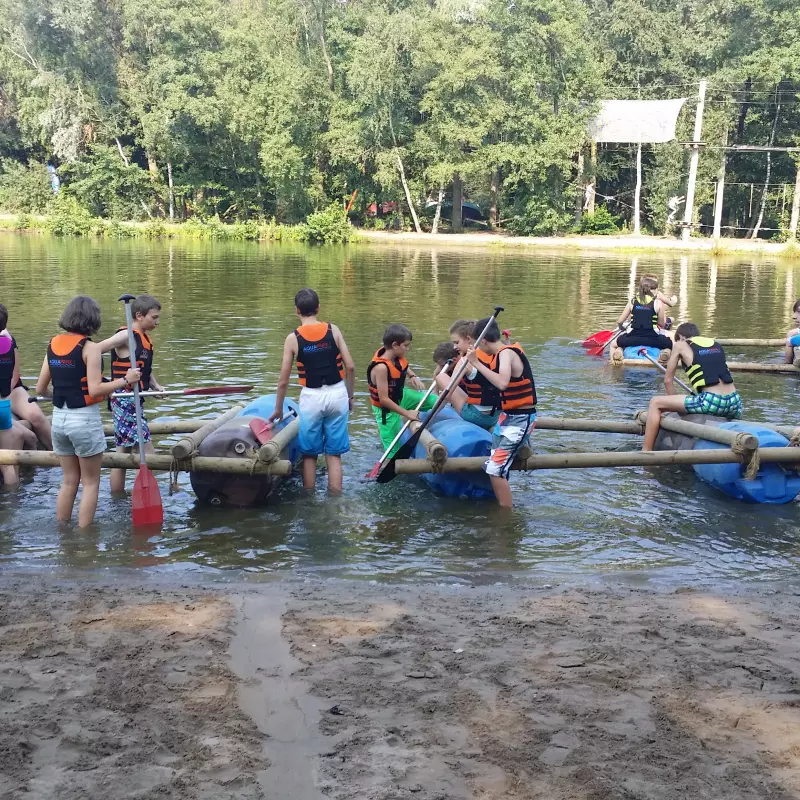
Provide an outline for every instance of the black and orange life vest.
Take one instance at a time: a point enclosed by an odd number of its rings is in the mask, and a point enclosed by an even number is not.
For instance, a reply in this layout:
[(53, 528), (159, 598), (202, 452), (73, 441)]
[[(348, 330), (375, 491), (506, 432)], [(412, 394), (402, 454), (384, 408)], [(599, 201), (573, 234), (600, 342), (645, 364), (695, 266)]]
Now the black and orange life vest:
[(386, 350), (383, 346), (374, 355), (367, 369), (367, 377), (369, 388), (371, 404), (375, 407), (382, 408), (376, 384), (372, 381), (372, 370), (379, 364), (386, 364), (388, 371), (388, 389), (389, 399), (399, 405), (402, 398), (406, 376), (409, 366), (408, 361), (404, 358), (398, 358), (396, 362), (385, 357)]
[[(150, 387), (150, 381), (153, 367), (154, 349), (153, 344), (147, 333), (137, 331), (134, 327), (133, 332), (136, 345), (136, 366), (141, 372), (141, 377), (139, 385), (140, 391), (147, 391)], [(131, 367), (131, 361), (130, 356), (123, 357), (118, 354), (115, 348), (111, 350), (111, 375), (113, 380), (125, 378), (127, 372)], [(127, 329), (124, 327), (120, 327), (117, 332)]]
[(714, 339), (700, 336), (687, 339), (693, 354), (693, 363), (684, 369), (695, 392), (701, 392), (708, 386), (715, 386), (720, 383), (732, 384), (733, 380), (726, 359), (724, 349)]
[(631, 313), (632, 323), (632, 329), (638, 331), (655, 329), (658, 324), (658, 315), (655, 309), (655, 297), (648, 295), (643, 299), (637, 295), (631, 299), (632, 309)]
[(319, 388), (325, 385), (331, 386), (340, 383), (344, 378), (344, 368), (342, 356), (334, 337), (331, 324), (324, 321), (302, 325), (294, 331), (298, 345), (297, 365), (299, 381), (302, 386), (310, 388)]
[(6, 398), (11, 394), (12, 388), (17, 388), (11, 385), (16, 362), (16, 350), (17, 346), (13, 337), (7, 336), (0, 336), (0, 398)]
[(500, 390), (500, 407), (502, 411), (522, 413), (535, 411), (537, 400), (535, 385), (531, 367), (522, 347), (517, 343), (503, 346), (493, 357), (491, 367), (493, 371), (499, 372), (500, 354), (505, 350), (512, 350), (521, 358), (523, 370), (520, 376), (511, 376), (508, 386), (505, 390)]
[[(475, 378), (470, 378), (465, 374), (461, 381), (460, 385), (467, 395), (467, 403), (473, 405), (481, 405), (496, 408), (500, 406), (500, 391), (476, 368)], [(493, 356), (477, 348), (476, 353), (480, 362), (492, 369)]]
[(80, 408), (96, 404), (103, 399), (91, 396), (88, 391), (87, 369), (83, 359), (83, 347), (89, 338), (81, 334), (67, 333), (55, 336), (50, 342), (47, 351), (47, 358), (53, 386), (53, 404), (59, 408)]

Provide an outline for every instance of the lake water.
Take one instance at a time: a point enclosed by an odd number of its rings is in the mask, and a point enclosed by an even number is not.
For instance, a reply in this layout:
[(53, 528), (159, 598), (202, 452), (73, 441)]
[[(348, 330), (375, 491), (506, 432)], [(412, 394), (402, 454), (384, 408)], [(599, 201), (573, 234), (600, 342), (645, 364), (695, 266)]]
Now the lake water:
[[(106, 473), (96, 525), (90, 532), (58, 530), (53, 517), (60, 471), (40, 470), (26, 474), (19, 490), (0, 490), (0, 566), (141, 567), (163, 570), (226, 570), (424, 580), (488, 581), (529, 577), (558, 580), (577, 575), (640, 575), (663, 581), (767, 579), (794, 577), (800, 565), (796, 503), (777, 507), (746, 505), (720, 495), (697, 480), (691, 470), (596, 469), (513, 474), (516, 507), (509, 517), (489, 503), (435, 497), (419, 479), (401, 478), (384, 487), (359, 482), (380, 454), (363, 374), (388, 322), (403, 322), (413, 329), (412, 365), (423, 376), (432, 372), (431, 352), (455, 318), (487, 316), (496, 303), (506, 307), (502, 322), (526, 348), (534, 367), (542, 415), (626, 419), (664, 385), (654, 370), (612, 369), (569, 342), (614, 324), (638, 273), (655, 272), (681, 298), (672, 315), (719, 337), (782, 336), (789, 327), (800, 267), (796, 262), (661, 255), (604, 255), (363, 245), (334, 248), (240, 244), (67, 240), (7, 235), (0, 237), (1, 302), (8, 305), (25, 375), (36, 375), (63, 306), (77, 293), (91, 294), (104, 308), (104, 334), (124, 323), (118, 295), (148, 291), (163, 301), (162, 323), (156, 332), (156, 374), (165, 386), (181, 387), (221, 381), (252, 382), (265, 393), (274, 390), (285, 335), (296, 326), (292, 299), (297, 288), (310, 285), (321, 294), (321, 316), (340, 325), (358, 365), (357, 405), (351, 419), (352, 452), (345, 459), (345, 495), (327, 498), (323, 475), (316, 497), (306, 496), (295, 480), (286, 485), (268, 508), (235, 511), (198, 506), (186, 475), (180, 476), (180, 491), (169, 497), (166, 476), (160, 478), (166, 519), (159, 536), (144, 537), (131, 533), (129, 500), (109, 498)], [(800, 407), (794, 376), (735, 375), (749, 419), (791, 424)], [(635, 436), (536, 432), (535, 451), (604, 450), (639, 446)], [(190, 401), (150, 401), (149, 416), (195, 417), (226, 410), (230, 397)], [(729, 357), (779, 361), (779, 351), (728, 348)]]

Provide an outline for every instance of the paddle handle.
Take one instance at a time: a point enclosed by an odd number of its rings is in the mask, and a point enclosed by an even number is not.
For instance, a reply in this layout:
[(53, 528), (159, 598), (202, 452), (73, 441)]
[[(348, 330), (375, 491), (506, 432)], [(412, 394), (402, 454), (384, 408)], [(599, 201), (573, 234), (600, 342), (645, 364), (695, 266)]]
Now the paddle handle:
[[(135, 298), (131, 295), (123, 295), (119, 300), (124, 302), (127, 328), (129, 352), (129, 360), (131, 367), (135, 367), (136, 363), (136, 344), (133, 329), (133, 318), (132, 314), (131, 303)], [(134, 401), (139, 449), (140, 459), (140, 465), (146, 464), (145, 453), (145, 444), (143, 434), (143, 427), (142, 410), (139, 381), (137, 381), (133, 387)]]
[[(378, 469), (384, 463), (393, 449), (400, 440), (413, 421), (409, 419), (404, 424), (389, 446), (383, 454), (378, 462)], [(434, 390), (437, 385), (434, 380), (415, 409), (418, 413), (430, 395)], [(444, 367), (445, 371), (452, 363), (452, 359), (449, 359)]]
[[(655, 359), (653, 359), (645, 349), (639, 350), (639, 352), (665, 374), (667, 370), (662, 364)], [(695, 395), (696, 394), (695, 390), (678, 378), (674, 376), (673, 380), (686, 391), (691, 395)]]

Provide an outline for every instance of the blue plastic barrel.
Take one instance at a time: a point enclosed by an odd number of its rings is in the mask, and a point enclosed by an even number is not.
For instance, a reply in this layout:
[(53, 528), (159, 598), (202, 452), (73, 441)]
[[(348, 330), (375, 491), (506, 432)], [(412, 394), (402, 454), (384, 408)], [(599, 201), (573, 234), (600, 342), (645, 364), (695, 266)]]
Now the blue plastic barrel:
[[(464, 420), (449, 406), (438, 413), (433, 423), (427, 428), (435, 438), (443, 443), (448, 451), (448, 457), (465, 457), (480, 456), (488, 458), (491, 449), (492, 433)], [(473, 472), (437, 474), (432, 473), (419, 476), (438, 493), (451, 497), (463, 497), (475, 499), (495, 499), (489, 478), (482, 470)], [(414, 454), (415, 458), (428, 458), (424, 446), (417, 444)]]
[[(800, 492), (800, 474), (797, 469), (786, 465), (768, 463), (762, 464), (755, 479), (749, 481), (744, 478), (745, 466), (740, 463), (722, 464), (694, 465), (694, 470), (701, 479), (730, 496), (748, 502), (758, 503), (785, 504), (795, 499)], [(776, 432), (753, 423), (732, 421), (720, 424), (719, 428), (739, 432), (751, 433), (759, 439), (759, 448), (786, 447), (789, 443), (785, 437)], [(693, 450), (728, 449), (725, 445), (698, 439)]]
[[(639, 351), (643, 349), (641, 345), (625, 347), (623, 353), (625, 359), (647, 361), (643, 353), (641, 355)], [(645, 347), (644, 349), (651, 358), (657, 361), (661, 352), (659, 348), (651, 347)]]

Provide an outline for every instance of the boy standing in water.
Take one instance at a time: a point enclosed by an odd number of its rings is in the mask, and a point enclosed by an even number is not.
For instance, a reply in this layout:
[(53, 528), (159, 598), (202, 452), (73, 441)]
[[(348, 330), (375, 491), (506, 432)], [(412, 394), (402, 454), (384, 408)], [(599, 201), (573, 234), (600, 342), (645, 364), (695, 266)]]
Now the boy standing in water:
[(283, 415), (283, 407), (293, 364), (296, 358), (299, 380), (302, 387), (299, 403), (299, 446), (303, 456), (303, 484), (305, 489), (315, 489), (317, 457), (324, 452), (328, 468), (328, 488), (331, 493), (341, 493), (343, 482), (341, 456), (349, 451), (348, 420), (354, 393), (355, 365), (342, 335), (337, 326), (317, 320), (320, 299), (314, 290), (306, 288), (297, 292), (294, 300), (297, 314), (302, 324), (285, 339), (281, 370), (278, 383), (275, 409), (269, 421), (279, 420)]
[[(499, 390), (472, 364), (464, 374), (458, 386), (450, 392), (448, 400), (464, 420), (487, 430), (492, 430), (496, 424), (500, 414)], [(475, 341), (475, 333), (476, 325), (474, 321), (458, 320), (450, 327), (451, 341), (461, 356), (465, 357)], [(479, 348), (476, 352), (477, 357), (486, 367), (490, 367), (493, 357)], [(438, 376), (436, 382), (442, 392), (449, 383), (447, 376)], [(505, 336), (501, 344), (508, 343)]]
[[(133, 331), (136, 344), (135, 367), (141, 371), (140, 391), (164, 391), (152, 373), (154, 352), (153, 343), (149, 335), (159, 325), (161, 305), (157, 299), (149, 295), (138, 295), (132, 303)], [(108, 399), (114, 425), (116, 451), (130, 453), (138, 444), (135, 405), (134, 398), (117, 398), (112, 395)], [(100, 343), (101, 352), (111, 351), (111, 379), (123, 378), (132, 365), (129, 350), (127, 327), (122, 327), (113, 336)], [(112, 469), (110, 475), (110, 486), (113, 493), (124, 492), (126, 471), (122, 469)], [(142, 417), (142, 426), (146, 453), (155, 453), (146, 419)], [(140, 398), (143, 406), (145, 398)]]
[[(683, 414), (708, 414), (729, 419), (739, 419), (742, 414), (742, 402), (729, 371), (723, 348), (714, 339), (701, 337), (698, 327), (694, 323), (686, 322), (677, 327), (675, 341), (666, 369), (665, 380), (666, 395), (653, 397), (650, 402), (642, 451), (653, 451), (659, 429), (662, 412), (673, 411)], [(674, 395), (673, 380), (679, 361), (683, 363), (686, 374), (696, 394), (688, 396)]]
[[(529, 444), (531, 434), (535, 424), (537, 395), (531, 366), (522, 348), (517, 344), (504, 344), (501, 340), (501, 333), (497, 322), (493, 320), (477, 349), (472, 345), (467, 352), (467, 360), (490, 384), (498, 390), (500, 413), (493, 431), (493, 439), (490, 457), (484, 468), (490, 479), (497, 501), (501, 506), (510, 508), (513, 504), (508, 476), (515, 457), (523, 447)], [(490, 322), (490, 317), (476, 322), (472, 335), (475, 340)], [(491, 358), (489, 365), (479, 354), (479, 350)]]
[[(370, 401), (384, 448), (388, 448), (403, 426), (405, 420), (419, 421), (419, 413), (416, 409), (424, 397), (423, 384), (410, 368), (407, 358), (412, 339), (412, 332), (403, 324), (392, 324), (387, 327), (383, 336), (383, 345), (375, 354), (367, 368), (367, 380), (369, 385)], [(437, 398), (431, 394), (419, 410), (426, 411), (433, 407)], [(401, 443), (397, 443), (390, 453), (389, 458), (400, 448)], [(406, 387), (407, 378), (413, 388)]]

